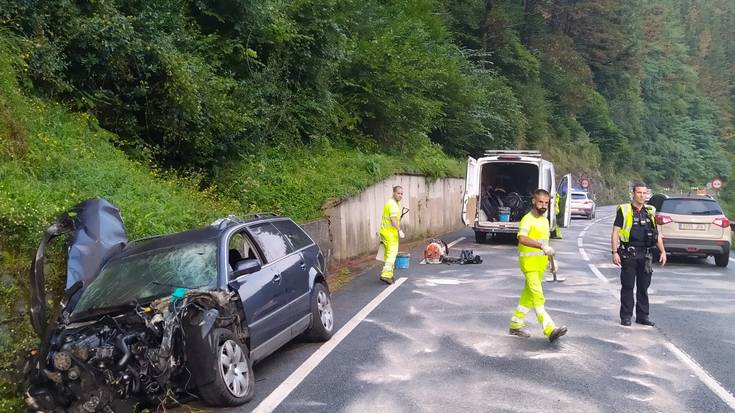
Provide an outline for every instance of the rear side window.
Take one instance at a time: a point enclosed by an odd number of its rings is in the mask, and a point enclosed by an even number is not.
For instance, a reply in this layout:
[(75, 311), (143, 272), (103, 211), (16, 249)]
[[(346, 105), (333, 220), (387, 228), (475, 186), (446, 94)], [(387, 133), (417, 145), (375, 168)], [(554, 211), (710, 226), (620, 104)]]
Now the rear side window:
[(299, 250), (312, 244), (312, 240), (308, 236), (297, 224), (290, 220), (274, 221), (273, 225), (290, 241), (293, 246), (294, 250)]
[(579, 200), (583, 200), (587, 199), (587, 198), (586, 194), (580, 193), (572, 193), (572, 199)]
[(720, 207), (716, 201), (703, 199), (665, 199), (660, 209), (660, 212), (667, 213), (685, 215), (722, 215), (723, 213)]
[(285, 237), (270, 222), (250, 226), (249, 230), (262, 251), (267, 262), (272, 262), (281, 258), (294, 251), (293, 250)]

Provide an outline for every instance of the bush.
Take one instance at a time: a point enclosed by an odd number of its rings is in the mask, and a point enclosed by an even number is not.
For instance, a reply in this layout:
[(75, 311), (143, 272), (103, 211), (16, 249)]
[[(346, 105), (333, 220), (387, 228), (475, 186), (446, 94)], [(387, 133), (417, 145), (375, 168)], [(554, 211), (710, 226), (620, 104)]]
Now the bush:
[(324, 201), (330, 199), (342, 199), (355, 194), (376, 182), (400, 172), (422, 173), (433, 177), (464, 176), (465, 162), (449, 158), (436, 145), (427, 145), (417, 150), (415, 157), (381, 154), (343, 146), (333, 146), (325, 141), (312, 144), (288, 147), (264, 148), (255, 155), (231, 163), (216, 179), (219, 188), (228, 196), (239, 201), (243, 210), (247, 212), (269, 211), (290, 216), (300, 220), (320, 218)]

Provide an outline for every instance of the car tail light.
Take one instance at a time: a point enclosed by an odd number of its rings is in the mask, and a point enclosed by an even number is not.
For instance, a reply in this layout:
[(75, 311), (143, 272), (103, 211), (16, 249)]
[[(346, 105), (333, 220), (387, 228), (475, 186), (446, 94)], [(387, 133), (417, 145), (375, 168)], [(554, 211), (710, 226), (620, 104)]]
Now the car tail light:
[(656, 217), (656, 221), (657, 225), (664, 225), (673, 222), (673, 220), (670, 216), (662, 215), (657, 215)]
[(724, 228), (726, 228), (730, 226), (730, 222), (727, 218), (723, 217), (724, 218), (718, 218), (714, 219), (713, 223), (718, 226)]
[(590, 204), (593, 202), (590, 200), (584, 200), (583, 203), (586, 204)]

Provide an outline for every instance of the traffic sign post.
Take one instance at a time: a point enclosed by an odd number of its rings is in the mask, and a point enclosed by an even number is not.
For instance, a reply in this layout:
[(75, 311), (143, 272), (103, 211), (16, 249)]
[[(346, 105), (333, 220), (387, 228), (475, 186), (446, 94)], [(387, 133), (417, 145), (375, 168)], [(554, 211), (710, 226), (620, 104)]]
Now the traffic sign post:
[(587, 178), (582, 178), (580, 181), (580, 186), (585, 190), (589, 188), (590, 184), (590, 180)]
[(716, 190), (718, 190), (722, 189), (724, 183), (723, 183), (722, 179), (718, 178), (714, 178), (711, 182), (711, 187)]

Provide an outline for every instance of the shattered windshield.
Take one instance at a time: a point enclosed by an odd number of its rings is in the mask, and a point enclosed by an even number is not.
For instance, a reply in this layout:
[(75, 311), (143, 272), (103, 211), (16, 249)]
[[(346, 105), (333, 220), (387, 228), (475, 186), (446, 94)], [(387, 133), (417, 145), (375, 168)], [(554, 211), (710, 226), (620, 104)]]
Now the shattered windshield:
[(216, 244), (214, 239), (206, 242), (181, 244), (146, 250), (139, 253), (112, 260), (106, 264), (95, 281), (86, 288), (74, 310), (73, 315), (78, 316), (83, 313), (92, 310), (119, 306), (130, 302), (160, 297), (170, 294), (177, 288), (194, 288), (215, 287), (217, 282), (216, 253)]

